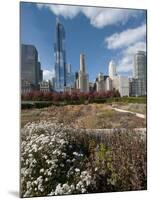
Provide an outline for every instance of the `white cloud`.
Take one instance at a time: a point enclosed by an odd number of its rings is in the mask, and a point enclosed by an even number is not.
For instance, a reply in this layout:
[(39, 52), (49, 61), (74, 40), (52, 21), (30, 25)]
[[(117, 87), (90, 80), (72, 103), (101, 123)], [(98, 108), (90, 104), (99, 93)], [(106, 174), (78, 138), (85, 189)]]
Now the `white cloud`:
[(128, 9), (116, 9), (108, 8), (90, 7), (71, 6), (65, 5), (60, 5), (42, 4), (37, 4), (38, 9), (47, 8), (56, 15), (59, 16), (59, 15), (62, 16), (67, 19), (67, 18), (71, 19), (78, 15), (79, 13), (83, 13), (90, 21), (90, 24), (97, 28), (102, 28), (109, 25), (113, 25), (122, 24), (126, 23), (129, 18), (138, 16), (137, 15), (137, 13), (140, 13), (141, 11), (132, 10)]
[(132, 72), (134, 67), (134, 56), (136, 52), (140, 50), (142, 51), (146, 51), (146, 42), (138, 42), (128, 47), (122, 51), (122, 56), (120, 60), (119, 59), (118, 64), (117, 71), (120, 72)]
[(50, 70), (43, 70), (43, 79), (46, 80), (50, 80), (54, 77), (55, 73), (54, 69)]
[(132, 72), (134, 67), (134, 56), (137, 51), (146, 51), (146, 25), (144, 24), (140, 26), (132, 29), (128, 29), (124, 31), (119, 33), (115, 33), (112, 35), (106, 38), (105, 41), (107, 44), (107, 48), (109, 49), (116, 50), (120, 50), (120, 59), (118, 60), (117, 67), (117, 71), (120, 73), (128, 72)]
[(139, 41), (143, 41), (145, 39), (146, 35), (146, 26), (144, 23), (143, 25), (133, 29), (129, 29), (124, 31), (120, 33), (115, 33), (112, 35), (106, 38), (105, 41), (107, 44), (108, 49), (113, 49), (122, 48), (128, 46), (132, 44), (134, 44)]
[(98, 28), (102, 28), (109, 25), (113, 25), (124, 24), (127, 22), (130, 17), (136, 17), (137, 11), (127, 10), (119, 9), (103, 8), (105, 9), (100, 9), (100, 12), (94, 17), (91, 16), (90, 19), (92, 25)]
[(73, 6), (59, 5), (43, 4), (37, 4), (37, 7), (40, 8), (38, 9), (47, 8), (51, 11), (56, 15), (59, 16), (59, 15), (62, 16), (67, 19), (68, 18), (72, 19), (73, 18), (79, 13), (81, 9), (79, 9), (81, 8), (77, 6)]

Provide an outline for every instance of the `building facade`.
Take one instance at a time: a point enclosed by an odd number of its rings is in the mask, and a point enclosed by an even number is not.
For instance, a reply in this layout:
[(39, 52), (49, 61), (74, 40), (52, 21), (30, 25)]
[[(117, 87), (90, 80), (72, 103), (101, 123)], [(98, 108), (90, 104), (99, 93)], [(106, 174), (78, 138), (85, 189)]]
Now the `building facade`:
[(114, 61), (112, 59), (109, 63), (109, 76), (111, 79), (115, 77), (116, 75), (117, 77), (116, 66), (116, 65)]
[(96, 91), (98, 92), (102, 92), (107, 91), (107, 80), (108, 76), (103, 75), (103, 73), (99, 73), (96, 83)]
[(63, 92), (66, 85), (66, 59), (65, 42), (65, 30), (63, 26), (60, 22), (59, 19), (57, 19), (56, 24), (56, 43), (54, 44), (55, 60), (55, 90), (59, 92)]
[(135, 54), (134, 59), (134, 75), (133, 79), (131, 83), (132, 91), (132, 95), (135, 96), (143, 96), (147, 94), (147, 67), (146, 52), (142, 51), (139, 51)]
[(52, 91), (52, 85), (50, 81), (50, 80), (46, 81), (43, 81), (39, 83), (40, 87), (40, 91), (43, 92), (48, 92)]
[(78, 85), (81, 92), (89, 92), (89, 76), (87, 72), (86, 71), (85, 56), (84, 54), (80, 54), (80, 66), (78, 81)]
[(129, 96), (129, 81), (128, 77), (124, 76), (121, 76), (119, 75), (115, 77), (112, 79), (112, 89), (114, 89), (118, 90), (122, 98), (124, 96)]
[(25, 89), (28, 84), (28, 86), (30, 85), (33, 87), (29, 87), (34, 90), (38, 89), (38, 84), (43, 78), (43, 74), (41, 69), (41, 65), (39, 61), (38, 60), (38, 52), (34, 45), (28, 45), (22, 44), (21, 47), (21, 81), (22, 91), (24, 91), (24, 87)]

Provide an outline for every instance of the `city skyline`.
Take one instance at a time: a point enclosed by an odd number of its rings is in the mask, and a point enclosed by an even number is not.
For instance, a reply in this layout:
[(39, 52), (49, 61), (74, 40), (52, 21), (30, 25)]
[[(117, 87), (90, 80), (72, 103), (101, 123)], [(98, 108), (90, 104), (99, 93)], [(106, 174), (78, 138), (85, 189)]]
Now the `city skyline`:
[[(132, 76), (133, 62), (133, 54), (140, 50), (146, 51), (146, 11), (142, 10), (119, 9), (75, 6), (68, 6), (47, 4), (25, 3), (21, 3), (21, 42), (34, 45), (37, 49), (39, 53), (39, 58), (42, 68), (44, 71), (44, 79), (49, 76), (50, 77), (54, 76), (54, 65), (55, 61), (53, 47), (55, 40), (55, 28), (56, 18), (58, 15), (65, 28), (66, 34), (66, 41), (67, 63), (71, 63), (73, 72), (78, 71), (80, 66), (79, 59), (80, 53), (84, 52), (86, 56), (87, 66), (87, 70), (89, 74), (90, 81), (94, 81), (100, 72), (108, 75), (108, 67), (110, 60), (114, 60), (117, 65), (117, 72), (122, 75)], [(114, 20), (107, 16), (109, 11)], [(103, 17), (107, 20), (101, 21)], [(44, 19), (48, 19), (44, 23)], [(30, 31), (26, 30), (30, 27)]]

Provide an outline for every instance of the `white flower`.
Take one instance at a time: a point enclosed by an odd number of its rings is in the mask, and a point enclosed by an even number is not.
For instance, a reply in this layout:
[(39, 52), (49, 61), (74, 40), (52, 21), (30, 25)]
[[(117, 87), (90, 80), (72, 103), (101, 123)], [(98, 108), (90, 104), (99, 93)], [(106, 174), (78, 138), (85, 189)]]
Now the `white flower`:
[(80, 169), (76, 168), (75, 170), (76, 172), (80, 172)]
[(77, 152), (73, 152), (73, 155), (78, 156), (78, 153)]
[(41, 170), (40, 168), (40, 173), (43, 173), (44, 171), (43, 167)]

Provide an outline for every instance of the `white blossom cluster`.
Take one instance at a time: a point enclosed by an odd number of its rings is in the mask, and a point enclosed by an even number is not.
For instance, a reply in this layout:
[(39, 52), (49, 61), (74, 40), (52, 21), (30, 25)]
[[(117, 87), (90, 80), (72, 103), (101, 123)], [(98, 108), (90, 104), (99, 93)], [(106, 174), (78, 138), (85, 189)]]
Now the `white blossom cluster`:
[(66, 127), (62, 124), (53, 123), (46, 121), (41, 121), (39, 122), (35, 122), (29, 123), (25, 125), (21, 132), (22, 136), (21, 145), (21, 187), (22, 197), (28, 197), (46, 195), (55, 195), (68, 194), (83, 193), (87, 193), (87, 189), (91, 183), (91, 174), (86, 168), (85, 162), (86, 156), (82, 150), (82, 144), (80, 147), (76, 144), (74, 130), (72, 130), (72, 135), (70, 128)]

